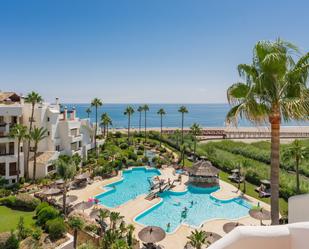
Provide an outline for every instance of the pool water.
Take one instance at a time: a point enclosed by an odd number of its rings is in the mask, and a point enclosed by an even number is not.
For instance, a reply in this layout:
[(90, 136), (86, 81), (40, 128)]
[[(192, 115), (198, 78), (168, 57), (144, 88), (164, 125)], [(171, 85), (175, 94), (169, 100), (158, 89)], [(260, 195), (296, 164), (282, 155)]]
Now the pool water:
[(150, 189), (150, 181), (152, 177), (160, 175), (160, 171), (156, 169), (147, 169), (144, 167), (137, 168), (133, 168), (129, 170), (124, 170), (122, 174), (123, 179), (117, 182), (108, 185), (103, 188), (108, 191), (94, 197), (99, 200), (99, 203), (107, 207), (113, 208), (121, 205), (127, 202), (132, 199), (134, 199), (140, 195), (144, 194), (148, 194)]
[[(180, 224), (186, 224), (194, 227), (198, 227), (208, 220), (224, 218), (227, 219), (235, 219), (243, 217), (247, 215), (250, 208), (251, 208), (250, 204), (241, 198), (237, 198), (229, 200), (220, 200), (211, 196), (211, 193), (218, 190), (220, 188), (201, 188), (189, 186), (187, 191), (178, 193), (169, 191), (162, 194), (161, 193), (162, 201), (158, 204), (149, 209), (135, 218), (135, 221), (147, 226), (150, 225), (159, 226), (167, 232), (170, 233), (176, 230)], [(186, 207), (187, 209), (186, 215), (184, 211)], [(166, 226), (169, 222), (170, 227)]]

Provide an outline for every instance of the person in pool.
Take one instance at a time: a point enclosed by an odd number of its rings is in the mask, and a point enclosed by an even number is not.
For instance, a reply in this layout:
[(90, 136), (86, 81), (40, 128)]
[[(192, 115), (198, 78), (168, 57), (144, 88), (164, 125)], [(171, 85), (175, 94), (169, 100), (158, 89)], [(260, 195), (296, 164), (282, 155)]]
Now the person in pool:
[(169, 231), (171, 226), (170, 221), (167, 225), (167, 230), (166, 228), (167, 232)]
[(192, 205), (189, 207), (193, 207), (194, 203), (193, 199), (190, 203)]

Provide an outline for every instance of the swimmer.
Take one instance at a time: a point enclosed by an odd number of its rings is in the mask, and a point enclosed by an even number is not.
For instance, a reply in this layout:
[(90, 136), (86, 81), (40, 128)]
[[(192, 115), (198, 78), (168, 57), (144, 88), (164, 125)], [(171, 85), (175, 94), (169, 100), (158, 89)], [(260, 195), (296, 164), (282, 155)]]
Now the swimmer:
[(194, 206), (194, 201), (193, 200), (190, 202), (192, 208), (193, 204)]
[(167, 231), (171, 230), (170, 229), (171, 225), (169, 222), (167, 225)]

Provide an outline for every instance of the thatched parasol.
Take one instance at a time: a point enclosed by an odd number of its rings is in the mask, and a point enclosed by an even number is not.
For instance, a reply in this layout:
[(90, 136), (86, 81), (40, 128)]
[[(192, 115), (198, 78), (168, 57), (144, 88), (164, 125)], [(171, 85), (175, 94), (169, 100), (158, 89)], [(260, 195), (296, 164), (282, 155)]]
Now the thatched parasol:
[(231, 232), (233, 229), (239, 226), (243, 226), (244, 225), (238, 222), (227, 222), (229, 223), (225, 223), (223, 227), (224, 232), (227, 233)]
[(93, 202), (88, 202), (82, 201), (84, 202), (81, 202), (73, 206), (75, 207), (72, 207), (76, 210), (83, 210), (91, 208), (93, 206)]
[(166, 234), (164, 230), (162, 228), (154, 226), (150, 226), (143, 228), (138, 234), (139, 239), (146, 243), (156, 243), (163, 240), (165, 238)]
[(62, 191), (60, 189), (56, 188), (51, 188), (46, 190), (45, 190), (41, 193), (44, 195), (55, 195), (60, 193)]
[[(74, 195), (68, 195), (66, 198), (66, 204), (68, 205), (74, 202), (78, 199), (78, 197)], [(62, 196), (59, 200), (59, 202), (61, 202), (62, 204), (63, 200), (63, 198)]]
[(58, 179), (60, 180), (56, 180), (55, 182), (57, 185), (61, 185), (64, 184), (64, 180), (62, 179)]
[(82, 174), (81, 174), (75, 177), (76, 180), (87, 180), (85, 179), (89, 178), (89, 174), (88, 173), (84, 173)]
[(196, 163), (191, 167), (187, 169), (187, 170), (191, 176), (197, 176), (208, 177), (217, 176), (219, 172), (219, 170), (210, 163), (212, 162), (206, 161), (200, 161)]
[(260, 208), (254, 208), (256, 209), (251, 209), (249, 212), (250, 216), (255, 219), (260, 220), (262, 226), (262, 221), (265, 220), (269, 220), (271, 219), (271, 215), (270, 212), (262, 208), (258, 209)]
[(210, 232), (206, 232), (206, 237), (207, 235), (206, 242), (208, 244), (212, 244), (218, 240), (222, 238), (222, 236), (216, 233)]

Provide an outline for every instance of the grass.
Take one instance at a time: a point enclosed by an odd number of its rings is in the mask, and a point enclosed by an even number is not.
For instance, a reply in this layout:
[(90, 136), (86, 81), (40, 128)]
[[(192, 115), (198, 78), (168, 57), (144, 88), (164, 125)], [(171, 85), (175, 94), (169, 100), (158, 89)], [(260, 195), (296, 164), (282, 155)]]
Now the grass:
[(0, 232), (5, 232), (13, 230), (15, 230), (19, 221), (19, 219), (22, 215), (24, 218), (24, 222), (26, 227), (30, 228), (31, 227), (35, 224), (35, 222), (33, 218), (34, 214), (34, 211), (30, 212), (28, 211), (24, 211), (14, 210), (9, 208), (5, 206), (0, 206)]

